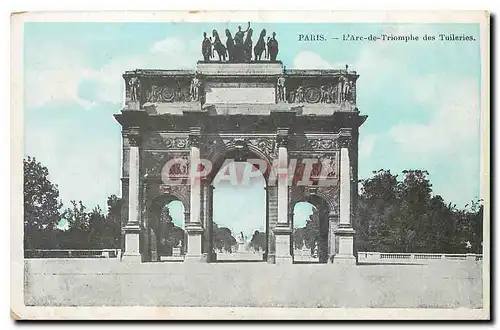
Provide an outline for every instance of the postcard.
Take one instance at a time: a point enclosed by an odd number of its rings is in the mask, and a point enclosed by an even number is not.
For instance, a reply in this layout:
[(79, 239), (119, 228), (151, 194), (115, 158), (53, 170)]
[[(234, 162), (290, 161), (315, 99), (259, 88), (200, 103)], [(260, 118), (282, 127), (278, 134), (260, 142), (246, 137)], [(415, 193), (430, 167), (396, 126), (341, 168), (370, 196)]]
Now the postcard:
[(353, 12), (197, 11), (189, 12), (29, 12), (12, 14), (11, 265), (11, 317), (22, 320), (57, 319), (353, 319), (490, 319), (490, 248), (489, 13), (485, 11), (439, 12)]

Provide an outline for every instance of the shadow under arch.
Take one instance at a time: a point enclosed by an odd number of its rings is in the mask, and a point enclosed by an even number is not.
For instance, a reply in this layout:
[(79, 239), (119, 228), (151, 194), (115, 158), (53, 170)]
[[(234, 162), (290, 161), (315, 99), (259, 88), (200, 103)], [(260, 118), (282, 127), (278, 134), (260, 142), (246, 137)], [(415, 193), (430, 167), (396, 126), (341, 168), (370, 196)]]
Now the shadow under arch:
[[(325, 198), (317, 194), (309, 194), (295, 200), (290, 204), (291, 212), (291, 221), (294, 234), (297, 229), (295, 226), (295, 208), (298, 203), (310, 203), (313, 207), (313, 212), (312, 216), (318, 216), (318, 226), (316, 236), (318, 247), (318, 255), (319, 263), (327, 263), (331, 248), (329, 245), (329, 215), (332, 211), (330, 205)], [(295, 239), (295, 235), (293, 235), (293, 239)], [(292, 244), (292, 250), (293, 248), (294, 244)]]

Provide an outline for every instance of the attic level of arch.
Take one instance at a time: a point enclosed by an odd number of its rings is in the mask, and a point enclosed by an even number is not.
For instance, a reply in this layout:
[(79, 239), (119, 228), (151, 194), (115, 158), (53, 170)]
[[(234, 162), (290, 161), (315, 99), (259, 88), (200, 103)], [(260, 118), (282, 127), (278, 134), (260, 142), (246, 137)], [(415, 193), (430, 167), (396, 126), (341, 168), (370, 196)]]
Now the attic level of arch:
[[(126, 110), (151, 110), (160, 105), (177, 105), (189, 110), (209, 110), (210, 106), (218, 105), (254, 103), (268, 107), (273, 104), (279, 104), (281, 109), (290, 109), (294, 107), (319, 105), (324, 108), (329, 107), (338, 111), (357, 111), (356, 104), (356, 83), (359, 76), (356, 72), (348, 69), (338, 70), (294, 70), (284, 69), (280, 62), (269, 64), (254, 63), (244, 64), (220, 63), (206, 63), (200, 62), (195, 70), (138, 70), (128, 71), (124, 73), (126, 101)], [(238, 99), (226, 101), (218, 99), (220, 90), (224, 89), (223, 93), (243, 88), (247, 91), (256, 91), (260, 93), (258, 97), (252, 98), (251, 94), (246, 94), (247, 99)]]

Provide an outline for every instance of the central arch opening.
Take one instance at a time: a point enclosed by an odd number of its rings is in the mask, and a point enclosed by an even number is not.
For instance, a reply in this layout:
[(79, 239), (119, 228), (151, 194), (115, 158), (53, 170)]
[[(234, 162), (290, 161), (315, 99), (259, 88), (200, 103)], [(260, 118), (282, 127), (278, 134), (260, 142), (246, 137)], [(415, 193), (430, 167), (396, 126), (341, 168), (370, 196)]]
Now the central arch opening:
[(242, 160), (226, 159), (212, 181), (213, 191), (212, 244), (218, 262), (234, 262), (239, 261), (248, 262), (264, 261), (267, 254), (266, 215), (266, 180), (255, 164)]

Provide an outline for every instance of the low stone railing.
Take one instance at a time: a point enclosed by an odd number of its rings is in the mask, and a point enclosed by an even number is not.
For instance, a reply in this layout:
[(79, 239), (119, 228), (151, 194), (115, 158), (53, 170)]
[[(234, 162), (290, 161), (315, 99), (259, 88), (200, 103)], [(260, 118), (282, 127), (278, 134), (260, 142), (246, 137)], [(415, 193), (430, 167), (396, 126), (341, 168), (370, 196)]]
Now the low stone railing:
[(482, 262), (482, 254), (446, 254), (424, 253), (392, 253), (370, 252), (358, 252), (358, 263), (405, 263), (424, 264), (436, 261), (465, 261)]
[(24, 258), (119, 258), (121, 255), (121, 249), (94, 249), (90, 250), (76, 249), (29, 249), (24, 252)]

